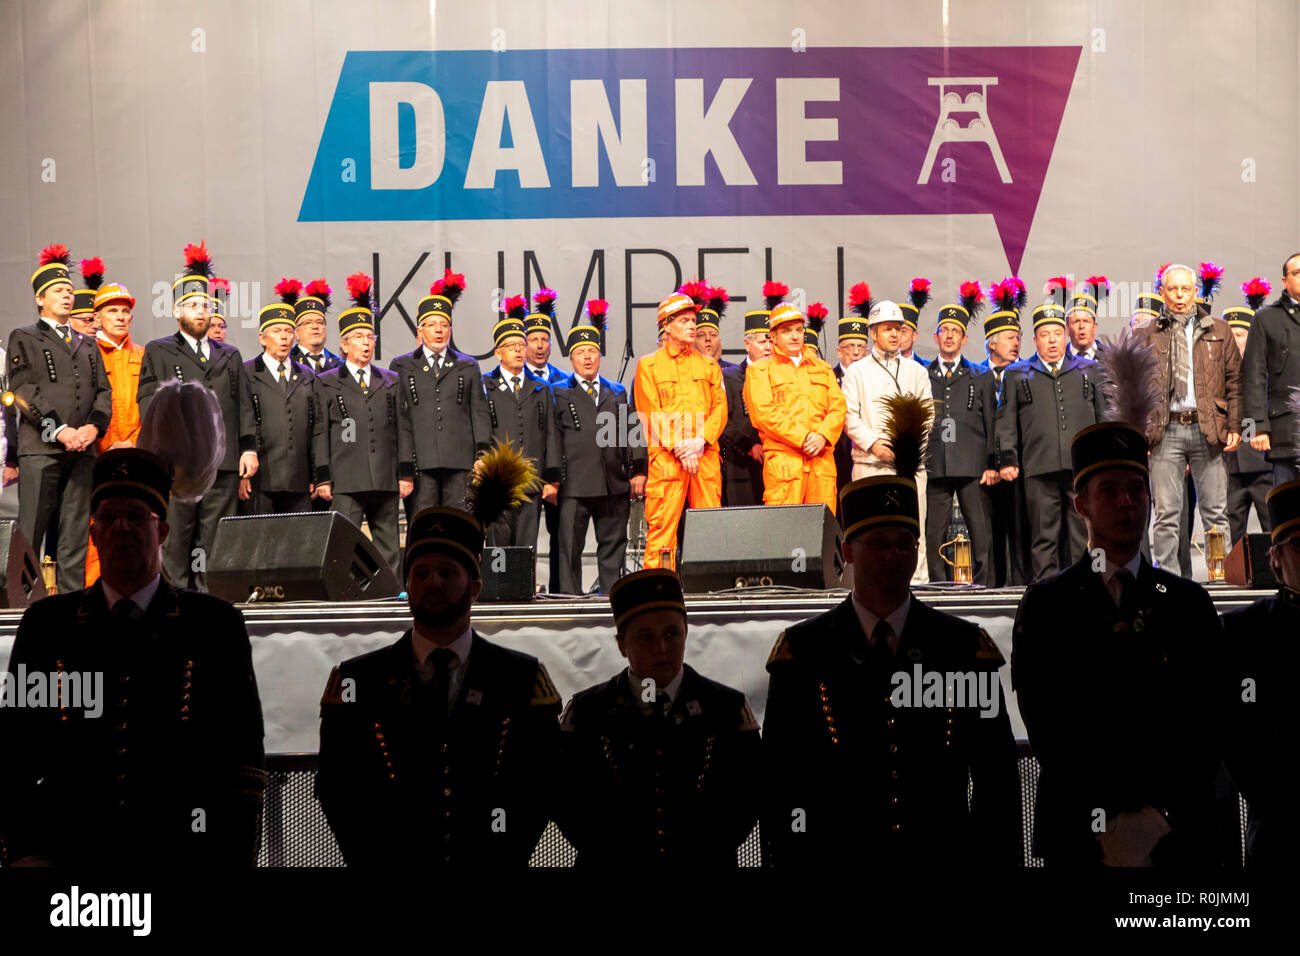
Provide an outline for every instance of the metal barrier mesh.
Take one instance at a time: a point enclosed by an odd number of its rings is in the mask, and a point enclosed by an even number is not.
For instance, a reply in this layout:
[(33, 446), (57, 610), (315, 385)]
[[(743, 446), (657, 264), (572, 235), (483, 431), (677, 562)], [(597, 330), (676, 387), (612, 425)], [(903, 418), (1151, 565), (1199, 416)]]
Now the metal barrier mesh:
[[(263, 823), (263, 837), (257, 865), (264, 867), (335, 867), (345, 865), (327, 821), (314, 795), (314, 758), (297, 757), (284, 765), (293, 769), (273, 769), (268, 774)], [(1038, 778), (1038, 761), (1022, 746), (1018, 763), (1022, 808), (1022, 837), (1024, 866), (1041, 868), (1044, 860), (1032, 854), (1032, 836)], [(554, 823), (549, 823), (531, 857), (530, 867), (571, 867), (577, 853)], [(757, 824), (736, 854), (739, 867), (759, 867), (761, 860), (759, 828)], [(1241, 853), (1244, 865), (1247, 804), (1238, 796)], [(273, 768), (281, 763), (272, 756), (267, 763)], [(968, 802), (973, 794), (972, 784), (968, 782)]]

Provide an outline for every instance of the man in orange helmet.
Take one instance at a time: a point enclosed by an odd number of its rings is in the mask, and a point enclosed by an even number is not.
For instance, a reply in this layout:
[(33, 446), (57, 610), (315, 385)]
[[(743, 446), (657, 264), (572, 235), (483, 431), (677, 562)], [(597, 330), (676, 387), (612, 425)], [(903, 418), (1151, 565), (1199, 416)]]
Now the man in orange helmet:
[[(99, 288), (93, 301), (94, 315), (99, 328), (97, 339), (102, 361), (112, 389), (112, 414), (107, 432), (97, 442), (100, 453), (113, 449), (135, 447), (141, 428), (140, 412), (137, 397), (144, 347), (132, 341), (130, 335), (135, 299), (126, 287), (118, 283), (110, 283)], [(100, 563), (98, 551), (92, 540), (88, 546), (85, 579), (87, 588), (100, 577)]]
[(693, 508), (717, 508), (721, 502), (721, 469), (717, 443), (728, 418), (721, 371), (717, 363), (694, 352), (696, 303), (686, 294), (674, 293), (663, 299), (658, 308), (658, 323), (664, 335), (659, 350), (639, 360), (634, 382), (635, 407), (648, 445), (648, 472), (645, 507), (647, 527), (644, 568), (663, 567), (665, 557), (675, 567), (678, 522), (686, 502)]
[(753, 364), (745, 376), (744, 403), (763, 443), (764, 505), (823, 503), (836, 511), (837, 477), (833, 448), (844, 427), (846, 403), (831, 368), (804, 344), (805, 318), (796, 306), (783, 302), (770, 313), (767, 324), (774, 344), (772, 356)]

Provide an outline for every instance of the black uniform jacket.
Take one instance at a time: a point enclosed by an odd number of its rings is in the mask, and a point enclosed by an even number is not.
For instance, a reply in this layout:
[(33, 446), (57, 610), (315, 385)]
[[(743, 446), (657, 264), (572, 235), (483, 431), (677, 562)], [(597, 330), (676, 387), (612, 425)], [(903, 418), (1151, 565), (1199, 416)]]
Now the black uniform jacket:
[[(7, 427), (17, 427), (17, 433), (9, 432), (8, 443), (10, 460), (16, 462), (16, 455), (59, 455), (67, 450), (52, 435), (64, 425), (76, 428), (86, 424), (96, 425), (101, 437), (107, 430), (112, 411), (111, 387), (95, 340), (70, 329), (71, 345), (67, 344), (45, 321), (40, 320), (34, 325), (15, 329), (10, 335), (8, 347), (8, 386), (27, 407), (15, 416), (6, 417)], [(46, 442), (46, 422), (54, 423)], [(93, 445), (87, 452), (92, 458), (98, 453)]]
[(697, 866), (735, 868), (738, 850), (757, 821), (761, 781), (759, 728), (742, 692), (707, 679), (686, 664), (678, 692), (666, 716), (645, 714), (641, 706), (641, 688), (631, 687), (628, 671), (573, 696), (561, 718), (562, 793), (556, 804), (557, 823), (578, 852), (577, 864), (623, 869), (643, 865)]
[(173, 379), (196, 382), (210, 389), (218, 400), (225, 428), (225, 452), (219, 471), (238, 471), (240, 454), (257, 450), (256, 424), (249, 384), (239, 351), (234, 347), (211, 340), (207, 340), (208, 360), (203, 364), (178, 331), (174, 335), (150, 341), (145, 347), (137, 396), (142, 417), (153, 395), (164, 382)]
[(1153, 865), (1212, 865), (1216, 859), (1213, 816), (1214, 782), (1222, 757), (1224, 647), (1219, 620), (1204, 588), (1143, 561), (1123, 609), (1117, 608), (1098, 572), (1092, 570), (1093, 555), (1087, 553), (1076, 564), (1026, 589), (1014, 625), (1012, 675), (1021, 713), (1040, 769), (1035, 819), (1035, 846), (1049, 867), (1100, 864), (1102, 854), (1095, 827), (1117, 814), (1151, 806), (1165, 813), (1173, 830), (1155, 846)]
[[(764, 843), (764, 865), (796, 869), (871, 865), (928, 867), (940, 860), (1014, 865), (1023, 855), (1016, 747), (997, 674), (1004, 660), (989, 636), (975, 625), (930, 608), (913, 597), (892, 665), (881, 664), (870, 650), (850, 596), (833, 609), (784, 631), (766, 663), (770, 678), (763, 733), (769, 784), (761, 829)], [(895, 673), (914, 678), (917, 666), (924, 672), (964, 674), (996, 691), (996, 715), (986, 717), (967, 694), (953, 706), (894, 707)], [(973, 803), (967, 804), (967, 781), (973, 781)]]
[(597, 401), (593, 403), (576, 374), (553, 387), (554, 405), (561, 455), (561, 497), (601, 497), (614, 494), (628, 495), (630, 477), (647, 473), (647, 451), (644, 441), (636, 441), (640, 423), (629, 403), (629, 394), (622, 384), (599, 377)]
[(1225, 759), (1232, 778), (1249, 804), (1247, 831), (1247, 865), (1275, 868), (1293, 867), (1300, 851), (1300, 832), (1294, 800), (1293, 728), (1294, 692), (1289, 680), (1300, 665), (1300, 592), (1283, 587), (1278, 594), (1222, 615), (1232, 666), (1230, 694), (1231, 716)]
[(333, 669), (323, 699), (317, 794), (348, 866), (407, 866), (415, 859), (423, 867), (493, 868), (526, 866), (549, 817), (560, 699), (538, 659), (489, 643), (475, 632), (458, 698), (448, 717), (439, 719), (430, 707), (434, 684), (422, 684), (415, 667), (410, 630), (392, 645), (345, 662)]
[[(255, 862), (264, 784), (263, 722), (247, 633), (240, 610), (217, 598), (188, 590), (174, 590), (163, 581), (142, 618), (126, 623), (109, 613), (101, 581), (87, 589), (49, 597), (29, 607), (20, 623), (8, 669), (28, 676), (64, 671), (70, 679), (49, 706), (0, 707), (0, 737), (4, 742), (6, 773), (0, 792), (0, 852), (10, 863), (25, 856), (47, 856), (54, 864), (103, 867), (174, 866), (176, 874), (202, 866), (250, 866)], [(102, 674), (98, 717), (70, 682), (71, 675)]]
[(316, 460), (316, 481), (332, 481), (332, 492), (347, 494), (375, 491), (398, 492), (398, 478), (414, 478), (414, 466), (410, 460), (398, 462), (398, 420), (401, 398), (398, 375), (372, 364), (367, 369), (367, 388), (365, 392), (344, 366), (317, 375), (317, 384), (324, 415), (326, 448), (324, 457)]
[(473, 357), (448, 348), (444, 355), (453, 361), (436, 374), (427, 361), (422, 346), (394, 359), (389, 368), (398, 375), (402, 402), (399, 426), (399, 461), (411, 461), (416, 470), (448, 469), (469, 470), (477, 455), (490, 447), (491, 426), (479, 365)]

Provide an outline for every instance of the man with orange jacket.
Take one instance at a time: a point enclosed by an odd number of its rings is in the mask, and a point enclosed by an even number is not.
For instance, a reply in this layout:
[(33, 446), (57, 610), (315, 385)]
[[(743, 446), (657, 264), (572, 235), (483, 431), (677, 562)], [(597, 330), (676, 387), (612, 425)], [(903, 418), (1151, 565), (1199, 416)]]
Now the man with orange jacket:
[[(117, 283), (111, 283), (99, 289), (94, 300), (94, 314), (101, 326), (96, 339), (112, 390), (112, 414), (108, 429), (97, 442), (100, 453), (116, 448), (134, 447), (138, 440), (141, 424), (137, 395), (144, 347), (131, 341), (130, 330), (135, 302), (127, 287)], [(88, 548), (86, 564), (86, 587), (90, 586), (100, 577), (100, 564), (98, 552), (92, 540)]]
[(648, 473), (645, 494), (646, 540), (643, 567), (652, 568), (668, 565), (675, 567), (678, 522), (687, 501), (692, 508), (715, 508), (721, 505), (721, 465), (717, 444), (728, 417), (721, 371), (717, 363), (693, 351), (697, 305), (687, 294), (672, 293), (658, 305), (658, 322), (663, 338), (657, 352), (639, 359), (633, 385), (636, 411), (648, 446)]
[(805, 318), (796, 306), (783, 302), (770, 313), (767, 326), (774, 345), (771, 356), (752, 365), (745, 375), (744, 403), (763, 443), (764, 505), (825, 503), (834, 513), (837, 494), (837, 472), (833, 449), (845, 425), (846, 403), (830, 366), (818, 357), (814, 348), (804, 346)]

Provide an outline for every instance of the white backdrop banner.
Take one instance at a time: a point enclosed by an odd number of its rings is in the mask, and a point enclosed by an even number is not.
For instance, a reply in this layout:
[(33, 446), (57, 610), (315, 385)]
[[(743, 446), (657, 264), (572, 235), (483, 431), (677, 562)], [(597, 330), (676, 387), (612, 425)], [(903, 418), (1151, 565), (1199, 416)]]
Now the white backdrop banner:
[[(13, 0), (0, 6), (0, 164), (0, 299), (4, 333), (33, 317), (28, 279), (42, 245), (65, 241), (77, 257), (98, 255), (138, 296), (133, 337), (140, 342), (175, 330), (166, 296), (186, 243), (204, 238), (233, 287), (231, 340), (249, 356), (258, 350), (254, 318), (279, 276), (327, 277), (342, 300), (344, 275), (363, 270), (376, 276), (383, 360), (410, 349), (416, 303), (446, 266), (467, 274), (470, 285), (457, 310), (456, 347), (486, 357), (502, 296), (555, 287), (565, 331), (592, 297), (611, 301), (605, 375), (654, 345), (653, 304), (683, 279), (701, 274), (733, 294), (723, 344), (739, 352), (742, 313), (768, 276), (790, 283), (799, 302), (824, 301), (836, 316), (849, 284), (867, 279), (877, 297), (902, 298), (913, 276), (931, 278), (938, 303), (952, 300), (961, 281), (1022, 273), (1035, 297), (1048, 276), (1107, 274), (1115, 289), (1102, 311), (1102, 332), (1116, 332), (1161, 262), (1215, 260), (1227, 269), (1217, 305), (1238, 303), (1237, 284), (1258, 273), (1276, 280), (1281, 260), (1296, 249), (1300, 10), (1291, 0), (1032, 3), (1027, 0), (892, 2), (716, 0), (706, 7), (676, 2), (346, 2), (334, 0)], [(924, 314), (920, 354), (935, 353)], [(966, 354), (982, 358), (977, 334)]]

